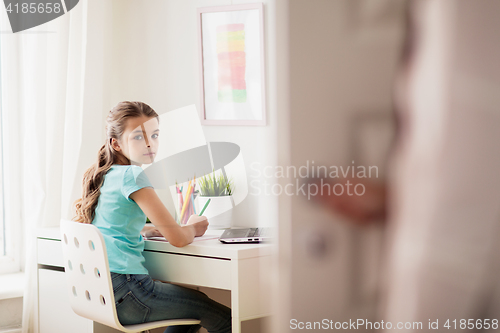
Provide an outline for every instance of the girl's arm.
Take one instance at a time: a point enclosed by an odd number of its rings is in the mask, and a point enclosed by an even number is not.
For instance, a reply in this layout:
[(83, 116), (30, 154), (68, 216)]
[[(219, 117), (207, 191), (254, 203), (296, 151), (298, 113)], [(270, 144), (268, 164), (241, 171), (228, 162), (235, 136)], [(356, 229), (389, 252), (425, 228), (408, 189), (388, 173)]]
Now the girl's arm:
[(182, 227), (178, 225), (152, 188), (143, 188), (130, 195), (130, 198), (135, 201), (146, 215), (165, 238), (173, 245), (177, 247), (182, 247), (192, 242), (195, 236), (202, 236), (208, 227), (208, 221), (205, 219), (199, 222), (192, 223)]

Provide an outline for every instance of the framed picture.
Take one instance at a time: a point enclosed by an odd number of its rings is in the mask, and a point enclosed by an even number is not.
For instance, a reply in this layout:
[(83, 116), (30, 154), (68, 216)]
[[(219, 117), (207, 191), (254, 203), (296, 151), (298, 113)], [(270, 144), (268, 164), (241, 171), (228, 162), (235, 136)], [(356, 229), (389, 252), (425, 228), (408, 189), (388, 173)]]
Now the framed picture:
[(197, 8), (198, 17), (201, 99), (200, 103), (201, 123), (205, 125), (266, 125), (265, 73), (264, 46), (263, 3), (255, 4)]

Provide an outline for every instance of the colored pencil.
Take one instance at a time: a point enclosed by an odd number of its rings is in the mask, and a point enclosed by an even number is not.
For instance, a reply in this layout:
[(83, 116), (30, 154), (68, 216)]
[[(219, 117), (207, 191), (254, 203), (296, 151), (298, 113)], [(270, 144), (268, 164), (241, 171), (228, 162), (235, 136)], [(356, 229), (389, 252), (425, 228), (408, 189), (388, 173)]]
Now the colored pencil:
[(199, 215), (199, 216), (203, 216), (202, 215), (211, 201), (211, 199), (208, 199), (202, 210)]
[(186, 212), (188, 201), (189, 203), (189, 198), (188, 196), (191, 189), (191, 181), (189, 181), (188, 188), (186, 194), (181, 212), (181, 221), (183, 220), (185, 212)]

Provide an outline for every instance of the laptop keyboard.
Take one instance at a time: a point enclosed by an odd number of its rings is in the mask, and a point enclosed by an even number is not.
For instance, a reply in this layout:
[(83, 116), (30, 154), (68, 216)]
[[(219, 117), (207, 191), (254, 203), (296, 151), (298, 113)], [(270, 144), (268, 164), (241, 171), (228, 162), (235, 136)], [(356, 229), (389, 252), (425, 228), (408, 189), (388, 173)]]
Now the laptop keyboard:
[(251, 228), (249, 231), (247, 238), (248, 237), (260, 237), (265, 235), (266, 233), (266, 229), (264, 228)]

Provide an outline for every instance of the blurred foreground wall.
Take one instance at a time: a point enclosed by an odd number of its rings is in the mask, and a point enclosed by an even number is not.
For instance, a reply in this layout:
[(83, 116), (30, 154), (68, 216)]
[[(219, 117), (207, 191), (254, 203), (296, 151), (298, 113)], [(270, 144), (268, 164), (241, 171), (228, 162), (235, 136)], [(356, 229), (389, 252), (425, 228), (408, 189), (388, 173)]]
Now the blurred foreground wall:
[[(311, 171), (316, 166), (375, 166), (379, 169), (377, 181), (382, 181), (386, 172), (386, 156), (394, 131), (392, 96), (393, 82), (401, 51), (405, 28), (405, 1), (377, 0), (277, 0), (278, 80), (278, 136), (279, 166), (292, 166), (297, 172), (302, 165)], [(293, 195), (284, 194), (280, 195), (279, 246), (280, 252), (275, 305), (278, 312), (273, 324), (273, 332), (287, 332), (292, 330), (295, 323), (327, 320), (342, 321), (359, 318), (375, 320), (376, 291), (384, 233), (383, 226), (374, 226), (362, 229), (349, 224), (295, 191)], [(297, 189), (305, 174), (292, 174), (291, 169), (278, 179), (281, 188)]]

